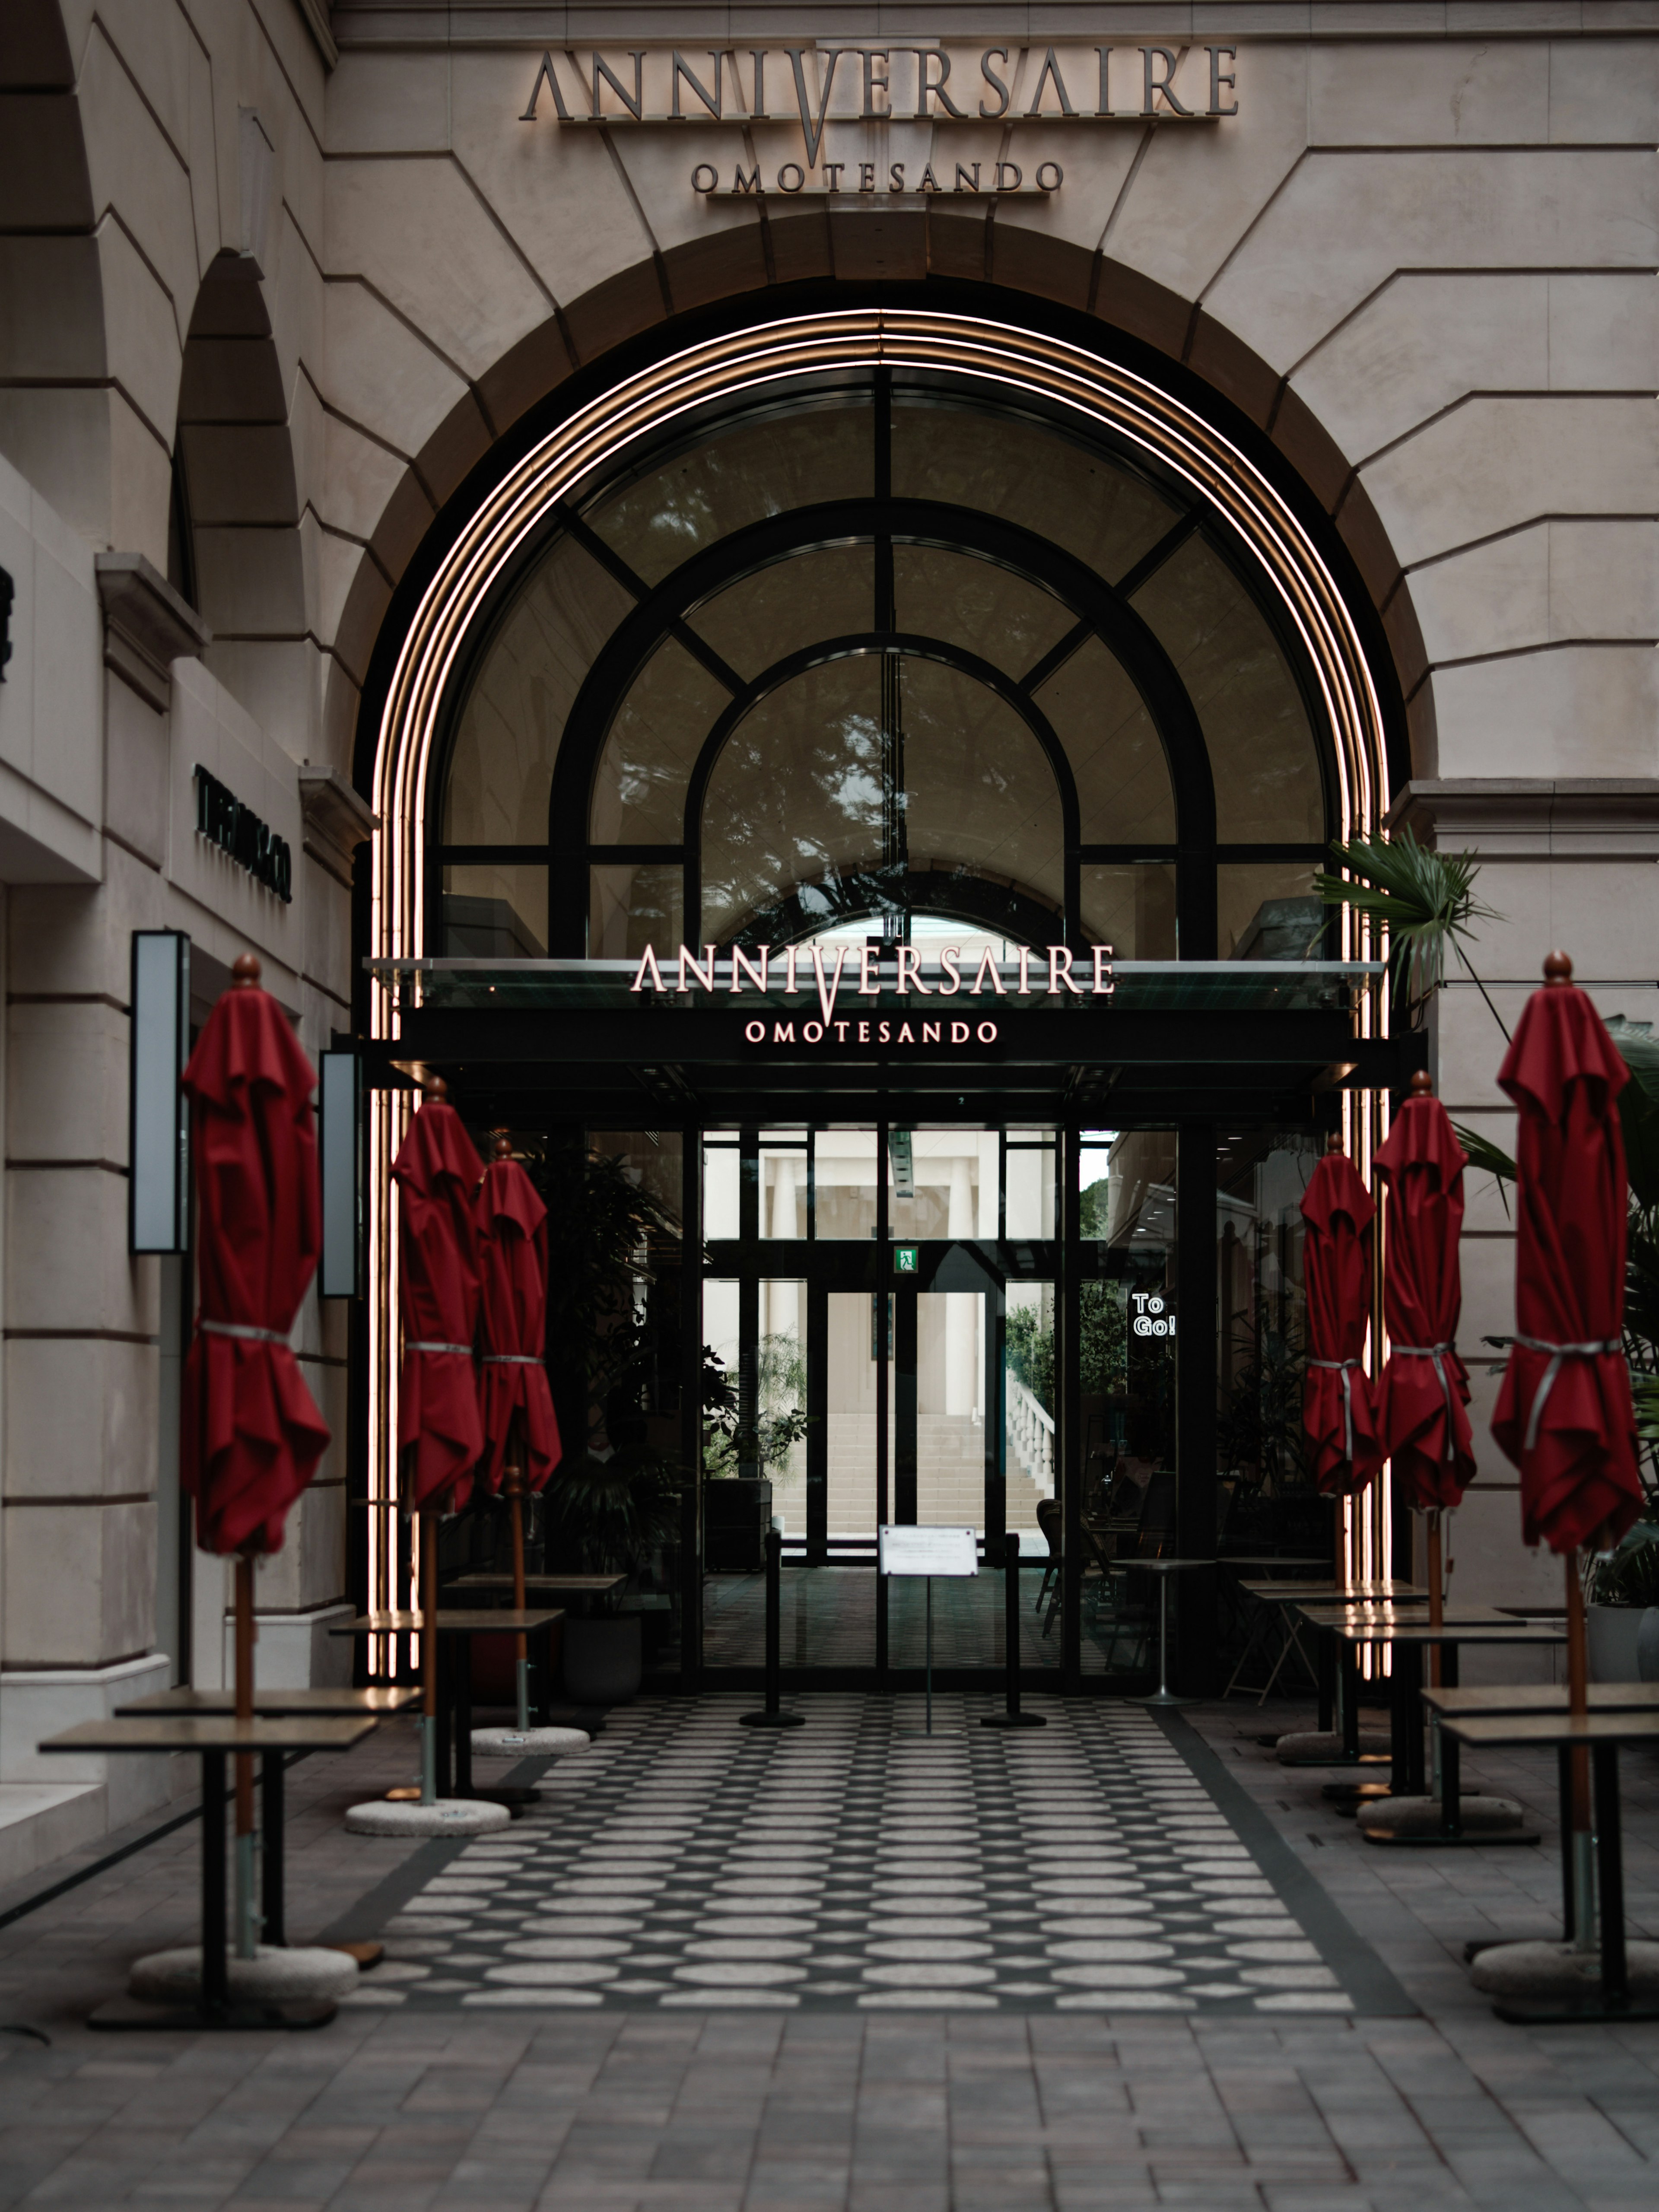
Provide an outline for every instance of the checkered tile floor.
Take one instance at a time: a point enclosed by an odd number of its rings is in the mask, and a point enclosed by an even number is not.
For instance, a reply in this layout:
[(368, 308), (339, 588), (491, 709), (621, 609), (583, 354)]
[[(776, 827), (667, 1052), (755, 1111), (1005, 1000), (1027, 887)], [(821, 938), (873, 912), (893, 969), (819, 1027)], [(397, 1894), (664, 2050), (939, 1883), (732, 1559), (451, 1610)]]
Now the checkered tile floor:
[(1013, 1734), (978, 1726), (984, 1699), (936, 1698), (934, 1736), (921, 1735), (921, 1700), (848, 1697), (804, 1699), (807, 1726), (775, 1734), (737, 1727), (744, 1697), (646, 1703), (615, 1712), (592, 1747), (547, 1770), (542, 1802), (509, 1829), (464, 1845), (431, 1845), (434, 1870), (388, 1923), (389, 1957), (352, 2002), (426, 2010), (518, 2005), (1061, 2010), (1070, 2008), (1279, 2014), (1351, 2010), (1340, 1978), (1183, 1756), (1174, 1736), (1143, 1710), (1106, 1703), (1044, 1701), (1048, 1727)]

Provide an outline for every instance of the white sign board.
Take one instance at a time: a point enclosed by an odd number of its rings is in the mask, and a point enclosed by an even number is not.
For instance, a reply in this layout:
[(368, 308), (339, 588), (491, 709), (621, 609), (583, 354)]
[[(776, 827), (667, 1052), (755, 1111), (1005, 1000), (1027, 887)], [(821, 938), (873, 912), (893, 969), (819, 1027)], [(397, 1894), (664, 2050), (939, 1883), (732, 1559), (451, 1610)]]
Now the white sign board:
[(931, 1577), (967, 1577), (977, 1575), (977, 1540), (975, 1528), (953, 1526), (884, 1526), (878, 1529), (878, 1570), (881, 1574)]

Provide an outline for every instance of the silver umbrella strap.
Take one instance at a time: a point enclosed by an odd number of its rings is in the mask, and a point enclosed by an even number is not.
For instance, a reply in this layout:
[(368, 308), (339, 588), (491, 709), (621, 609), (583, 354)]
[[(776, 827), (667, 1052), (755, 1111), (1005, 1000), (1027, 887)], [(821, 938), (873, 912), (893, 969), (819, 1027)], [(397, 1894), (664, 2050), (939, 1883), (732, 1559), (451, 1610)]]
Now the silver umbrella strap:
[(204, 1334), (217, 1335), (241, 1340), (289, 1346), (289, 1339), (287, 1333), (249, 1325), (203, 1319), (198, 1322), (198, 1330)]
[(534, 1355), (483, 1355), (483, 1364), (507, 1364), (542, 1365), (544, 1362), (540, 1357)]
[(1444, 1396), (1447, 1415), (1447, 1425), (1444, 1463), (1452, 1464), (1455, 1455), (1453, 1391), (1443, 1360), (1443, 1355), (1455, 1352), (1455, 1342), (1446, 1341), (1427, 1347), (1416, 1347), (1396, 1343), (1391, 1347), (1394, 1357), (1430, 1358), (1433, 1362), (1436, 1374)]
[(1354, 1459), (1354, 1435), (1352, 1389), (1352, 1370), (1361, 1369), (1362, 1362), (1357, 1358), (1341, 1360), (1310, 1359), (1309, 1365), (1314, 1368), (1340, 1372), (1341, 1376), (1346, 1427), (1346, 1458), (1352, 1463)]
[(406, 1343), (404, 1349), (409, 1352), (454, 1355), (471, 1358), (472, 1354), (472, 1346), (438, 1341), (416, 1341)]
[(1532, 1404), (1523, 1442), (1523, 1450), (1531, 1450), (1536, 1443), (1544, 1406), (1567, 1358), (1593, 1358), (1623, 1352), (1620, 1340), (1594, 1340), (1582, 1343), (1556, 1343), (1518, 1334), (1513, 1341), (1525, 1348), (1551, 1355)]

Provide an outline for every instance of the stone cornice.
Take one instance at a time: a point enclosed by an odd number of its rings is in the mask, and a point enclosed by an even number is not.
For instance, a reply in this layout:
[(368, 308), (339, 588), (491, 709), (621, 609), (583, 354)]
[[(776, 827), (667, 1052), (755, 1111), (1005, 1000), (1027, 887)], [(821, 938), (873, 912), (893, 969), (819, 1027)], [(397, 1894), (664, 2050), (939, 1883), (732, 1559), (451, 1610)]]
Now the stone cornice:
[(171, 665), (175, 659), (199, 655), (211, 641), (211, 630), (145, 556), (140, 554), (108, 552), (95, 555), (97, 586), (105, 616), (105, 664), (157, 711), (167, 712), (171, 702)]
[(1425, 842), (1450, 845), (1471, 842), (1485, 854), (1515, 858), (1611, 860), (1621, 854), (1644, 859), (1659, 857), (1659, 777), (1415, 779), (1401, 787), (1389, 811), (1387, 825), (1391, 831), (1407, 827)]
[(298, 769), (298, 782), (304, 829), (303, 850), (338, 880), (350, 886), (352, 854), (374, 834), (377, 818), (365, 799), (339, 772), (329, 767), (307, 763)]

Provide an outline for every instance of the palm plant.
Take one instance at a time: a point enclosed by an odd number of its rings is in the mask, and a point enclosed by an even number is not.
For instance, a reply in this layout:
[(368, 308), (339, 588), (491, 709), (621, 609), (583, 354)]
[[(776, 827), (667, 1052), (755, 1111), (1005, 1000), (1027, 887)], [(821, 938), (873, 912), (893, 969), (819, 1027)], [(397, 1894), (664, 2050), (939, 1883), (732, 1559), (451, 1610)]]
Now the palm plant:
[(1463, 948), (1475, 921), (1504, 919), (1474, 896), (1479, 861), (1468, 851), (1453, 855), (1421, 845), (1407, 829), (1391, 840), (1371, 836), (1333, 842), (1332, 851), (1339, 873), (1323, 872), (1315, 878), (1315, 889), (1327, 905), (1344, 905), (1373, 918), (1387, 931), (1396, 984), (1419, 1024), (1431, 993), (1443, 987), (1448, 949), (1454, 952), (1475, 984), (1507, 1040), (1509, 1032)]

